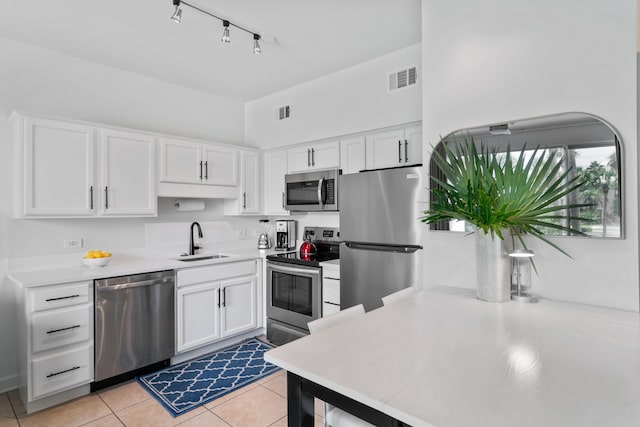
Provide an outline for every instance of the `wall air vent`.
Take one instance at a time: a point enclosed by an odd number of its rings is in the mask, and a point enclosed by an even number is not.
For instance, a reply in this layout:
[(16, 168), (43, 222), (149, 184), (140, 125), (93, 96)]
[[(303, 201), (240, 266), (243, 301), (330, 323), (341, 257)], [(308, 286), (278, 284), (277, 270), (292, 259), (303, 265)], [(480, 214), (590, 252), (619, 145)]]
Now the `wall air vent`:
[(417, 83), (417, 67), (416, 66), (406, 69), (402, 70), (389, 74), (389, 90), (391, 91), (414, 85)]
[(276, 108), (276, 121), (279, 121), (287, 119), (290, 117), (290, 105), (287, 105)]

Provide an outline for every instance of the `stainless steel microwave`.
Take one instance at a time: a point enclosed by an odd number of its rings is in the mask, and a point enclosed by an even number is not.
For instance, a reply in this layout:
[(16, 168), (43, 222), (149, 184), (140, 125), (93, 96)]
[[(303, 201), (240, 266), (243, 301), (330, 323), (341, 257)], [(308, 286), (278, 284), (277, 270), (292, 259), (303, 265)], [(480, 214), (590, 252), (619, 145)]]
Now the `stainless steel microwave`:
[(285, 174), (285, 208), (290, 211), (338, 211), (338, 178), (341, 173), (341, 169), (330, 169), (303, 173)]

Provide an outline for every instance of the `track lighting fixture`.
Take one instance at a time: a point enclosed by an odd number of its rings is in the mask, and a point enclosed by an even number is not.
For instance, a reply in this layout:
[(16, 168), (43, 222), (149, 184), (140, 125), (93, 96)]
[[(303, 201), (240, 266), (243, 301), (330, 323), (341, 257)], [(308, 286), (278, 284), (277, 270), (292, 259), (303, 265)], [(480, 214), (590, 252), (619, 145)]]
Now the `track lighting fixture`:
[(230, 43), (230, 37), (229, 28), (230, 22), (227, 20), (223, 20), (223, 28), (224, 26), (223, 35), (221, 41), (225, 43)]
[(261, 51), (261, 47), (259, 43), (260, 37), (261, 39), (260, 35), (254, 33), (253, 36), (254, 40), (253, 47), (253, 53), (255, 54), (259, 54), (263, 51)]
[(174, 0), (175, 10), (172, 16), (171, 15), (171, 20), (172, 20), (177, 23), (181, 23), (181, 20), (182, 10), (180, 7), (180, 0)]
[(185, 5), (195, 10), (222, 21), (223, 27), (223, 32), (221, 40), (224, 43), (230, 43), (230, 31), (229, 27), (232, 26), (237, 28), (253, 36), (253, 54), (260, 54), (262, 51), (259, 41), (261, 37), (259, 34), (242, 27), (227, 20), (219, 17), (214, 14), (181, 0), (172, 0), (173, 5), (175, 6), (175, 10), (171, 18), (171, 19), (177, 23), (181, 23), (182, 10), (180, 6)]

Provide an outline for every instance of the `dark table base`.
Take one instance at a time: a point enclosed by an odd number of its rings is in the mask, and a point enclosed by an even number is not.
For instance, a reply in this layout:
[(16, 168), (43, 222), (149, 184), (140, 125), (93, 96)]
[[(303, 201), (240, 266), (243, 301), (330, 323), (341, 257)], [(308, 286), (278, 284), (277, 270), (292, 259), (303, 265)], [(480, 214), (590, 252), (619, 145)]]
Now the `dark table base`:
[(314, 396), (325, 402), (340, 408), (376, 426), (400, 427), (409, 425), (403, 423), (392, 417), (325, 387), (308, 380), (288, 371), (287, 374), (288, 412), (288, 427), (314, 427)]

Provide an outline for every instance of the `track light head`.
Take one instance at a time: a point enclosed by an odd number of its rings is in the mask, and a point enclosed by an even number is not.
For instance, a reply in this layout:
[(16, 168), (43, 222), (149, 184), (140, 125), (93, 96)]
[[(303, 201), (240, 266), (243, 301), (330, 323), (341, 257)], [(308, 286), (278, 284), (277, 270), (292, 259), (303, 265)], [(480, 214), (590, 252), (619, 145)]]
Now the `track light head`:
[(255, 34), (254, 32), (253, 37), (254, 41), (253, 46), (253, 53), (256, 54), (260, 54), (262, 51), (259, 42), (260, 38), (261, 38), (259, 34)]
[(230, 35), (229, 28), (230, 22), (227, 20), (223, 20), (223, 27), (224, 27), (223, 31), (223, 35), (221, 41), (225, 43), (230, 43)]
[(179, 3), (179, 0), (177, 2), (178, 4), (175, 5), (175, 10), (172, 16), (171, 15), (171, 20), (172, 20), (177, 23), (181, 23), (181, 20), (182, 10), (179, 5), (180, 1)]

